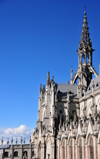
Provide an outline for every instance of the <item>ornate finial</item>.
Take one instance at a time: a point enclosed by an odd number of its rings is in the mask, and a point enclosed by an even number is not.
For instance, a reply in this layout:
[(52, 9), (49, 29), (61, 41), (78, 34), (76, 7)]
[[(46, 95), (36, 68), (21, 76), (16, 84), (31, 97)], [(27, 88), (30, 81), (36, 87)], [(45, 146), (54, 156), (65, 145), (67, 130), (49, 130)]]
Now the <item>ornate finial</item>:
[(22, 135), (21, 138), (20, 143), (22, 144), (23, 139), (22, 141)]
[(31, 135), (30, 138), (29, 142), (31, 143)]
[(86, 17), (86, 8), (88, 7), (84, 6), (85, 10), (84, 13), (84, 17)]
[(3, 138), (2, 136), (1, 145), (3, 145)]
[(17, 146), (17, 144), (18, 141), (16, 137), (16, 142), (15, 142)]
[(23, 143), (25, 144), (25, 139), (24, 137)]
[(13, 143), (13, 137), (12, 135), (11, 144), (12, 146)]
[(7, 145), (9, 145), (9, 137), (7, 140)]
[(71, 72), (73, 72), (73, 67), (71, 65)]

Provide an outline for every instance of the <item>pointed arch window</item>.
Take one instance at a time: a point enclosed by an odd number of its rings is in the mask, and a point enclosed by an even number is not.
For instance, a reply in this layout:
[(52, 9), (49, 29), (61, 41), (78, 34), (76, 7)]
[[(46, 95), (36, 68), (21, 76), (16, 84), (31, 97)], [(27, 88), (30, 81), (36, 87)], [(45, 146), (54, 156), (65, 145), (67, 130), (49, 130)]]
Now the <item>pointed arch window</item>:
[(23, 157), (27, 157), (27, 151), (24, 151), (23, 153)]
[(34, 151), (32, 151), (32, 158), (34, 155)]
[(15, 151), (14, 153), (14, 157), (18, 157), (18, 151)]
[(8, 152), (4, 152), (4, 157), (8, 157)]

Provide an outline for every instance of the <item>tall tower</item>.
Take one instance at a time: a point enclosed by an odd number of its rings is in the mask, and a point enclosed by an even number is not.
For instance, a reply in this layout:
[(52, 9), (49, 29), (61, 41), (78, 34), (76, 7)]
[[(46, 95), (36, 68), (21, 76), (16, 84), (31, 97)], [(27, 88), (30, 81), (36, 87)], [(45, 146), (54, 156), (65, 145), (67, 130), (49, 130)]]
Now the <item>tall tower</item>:
[(83, 95), (90, 83), (92, 78), (92, 74), (93, 74), (97, 77), (98, 75), (94, 68), (93, 69), (92, 62), (92, 54), (94, 50), (92, 47), (92, 43), (90, 39), (88, 29), (89, 29), (87, 20), (86, 11), (84, 13), (84, 17), (82, 31), (81, 38), (79, 43), (79, 47), (77, 51), (78, 53), (78, 68), (73, 79), (71, 79), (71, 83), (72, 85), (77, 81), (75, 80), (79, 79), (78, 84), (78, 94), (80, 98)]

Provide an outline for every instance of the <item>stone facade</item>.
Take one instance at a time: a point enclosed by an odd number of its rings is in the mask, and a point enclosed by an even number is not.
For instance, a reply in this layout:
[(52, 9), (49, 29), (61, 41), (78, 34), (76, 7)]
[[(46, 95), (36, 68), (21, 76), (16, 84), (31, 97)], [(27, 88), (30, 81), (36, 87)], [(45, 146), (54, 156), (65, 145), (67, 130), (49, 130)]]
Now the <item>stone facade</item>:
[[(71, 81), (66, 84), (58, 84), (54, 81), (54, 77), (50, 78), (50, 74), (48, 71), (47, 78), (47, 82), (45, 86), (40, 85), (40, 91), (38, 111), (38, 116), (37, 125), (33, 134), (32, 132), (30, 143), (29, 145), (14, 145), (13, 147), (11, 144), (9, 149), (3, 149), (3, 158), (5, 152), (9, 152), (10, 155), (6, 158), (15, 158), (13, 154), (18, 151), (19, 155), (17, 158), (24, 159), (22, 158), (33, 159), (62, 159), (60, 158), (67, 159), (99, 159), (100, 153), (100, 75), (98, 75), (92, 64), (92, 55), (94, 50), (92, 47), (92, 43), (89, 36), (88, 28), (88, 24), (86, 14), (84, 11), (84, 17), (82, 30), (81, 39), (79, 43), (79, 49), (77, 50), (78, 54), (78, 69), (73, 77), (73, 70), (71, 67)], [(97, 77), (92, 80), (92, 74), (93, 74)], [(24, 151), (27, 154), (24, 157)], [(78, 78), (78, 84), (76, 82)]]

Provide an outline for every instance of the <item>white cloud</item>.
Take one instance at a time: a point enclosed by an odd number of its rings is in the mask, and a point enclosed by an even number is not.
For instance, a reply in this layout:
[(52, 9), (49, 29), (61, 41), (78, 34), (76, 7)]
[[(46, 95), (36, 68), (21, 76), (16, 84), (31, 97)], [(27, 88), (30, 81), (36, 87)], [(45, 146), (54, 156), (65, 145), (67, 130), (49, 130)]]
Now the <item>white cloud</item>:
[(10, 142), (11, 137), (12, 139), (12, 136), (15, 144), (16, 137), (18, 139), (18, 143), (20, 143), (20, 139), (22, 135), (22, 138), (25, 138), (26, 143), (28, 143), (32, 132), (33, 131), (29, 129), (31, 128), (29, 128), (25, 125), (22, 125), (17, 128), (7, 128), (6, 130), (0, 131), (0, 140), (1, 140), (3, 136), (4, 141), (4, 145), (7, 140), (8, 137)]

